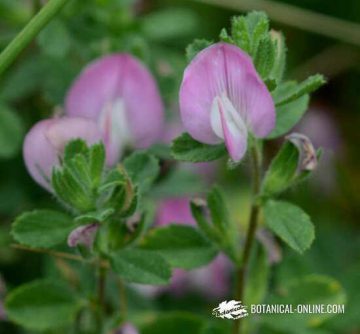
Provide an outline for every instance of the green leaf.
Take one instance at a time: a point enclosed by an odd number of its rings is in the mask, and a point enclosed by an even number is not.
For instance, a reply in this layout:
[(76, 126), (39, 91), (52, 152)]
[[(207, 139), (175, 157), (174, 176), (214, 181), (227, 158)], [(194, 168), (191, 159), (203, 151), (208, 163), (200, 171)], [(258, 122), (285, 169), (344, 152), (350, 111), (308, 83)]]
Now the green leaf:
[(260, 75), (263, 79), (267, 79), (269, 76), (273, 68), (275, 60), (275, 47), (269, 35), (264, 36), (259, 42), (254, 59), (254, 63), (257, 70)]
[(80, 154), (87, 155), (89, 151), (87, 144), (84, 139), (76, 139), (69, 141), (66, 145), (64, 151), (63, 160), (66, 162), (71, 161), (75, 156)]
[(159, 255), (155, 253), (140, 249), (129, 249), (116, 252), (111, 255), (111, 263), (114, 271), (120, 276), (127, 281), (136, 283), (157, 285), (166, 284), (169, 282), (171, 275), (171, 270), (167, 262)]
[(18, 217), (16, 219), (12, 226), (12, 234), (16, 241), (22, 244), (32, 247), (40, 247), (49, 248), (65, 242), (69, 234), (76, 226), (70, 216), (60, 212), (49, 210), (38, 210), (24, 213)]
[(285, 93), (280, 95), (276, 95), (275, 102), (276, 107), (278, 107), (286, 104), (296, 100), (305, 94), (309, 94), (316, 90), (327, 82), (321, 74), (317, 74), (312, 76), (311, 76), (299, 84), (294, 86)]
[(189, 63), (199, 52), (213, 44), (213, 41), (209, 41), (204, 39), (195, 39), (192, 43), (187, 46), (186, 51), (186, 56)]
[(275, 78), (277, 82), (281, 82), (283, 78), (285, 70), (286, 62), (286, 57), (287, 49), (286, 47), (284, 35), (280, 32), (279, 32), (272, 30), (270, 33), (271, 39), (273, 40), (275, 48), (275, 54), (274, 65), (272, 70), (270, 76), (271, 77)]
[(299, 151), (293, 143), (286, 141), (283, 145), (278, 153), (272, 161), (267, 172), (264, 179), (262, 187), (262, 195), (266, 197), (272, 196), (280, 193), (284, 191), (293, 184), (294, 179), (295, 179), (300, 156)]
[(79, 301), (74, 294), (67, 286), (59, 283), (46, 280), (39, 280), (21, 286), (10, 292), (6, 299), (5, 306), (7, 315), (11, 320), (20, 325), (32, 330), (42, 331), (59, 328), (71, 324), (74, 320), (80, 305)]
[(191, 313), (181, 312), (173, 312), (169, 314), (163, 314), (151, 319), (151, 320), (146, 322), (141, 328), (141, 334), (163, 334), (167, 333), (176, 334), (183, 334), (187, 333), (192, 334), (203, 334), (202, 329), (205, 324), (204, 320), (197, 316)]
[[(285, 134), (291, 130), (300, 120), (308, 108), (309, 100), (309, 95), (305, 94), (297, 99), (284, 105), (276, 107), (276, 124), (273, 130), (267, 138), (268, 139), (273, 139), (281, 136)], [(296, 82), (290, 81), (283, 84), (274, 91), (280, 96), (283, 92), (289, 91), (296, 87)]]
[(172, 143), (172, 155), (175, 159), (183, 161), (196, 162), (203, 162), (215, 160), (219, 159), (227, 154), (226, 148), (224, 144), (210, 145), (204, 144), (199, 142), (194, 139), (187, 133), (183, 133), (180, 137), (176, 138)]
[(24, 128), (23, 123), (20, 117), (13, 111), (9, 109), (4, 105), (0, 105), (0, 158), (4, 158), (8, 159), (14, 157), (20, 150), (22, 142), (24, 132)]
[(145, 237), (141, 246), (144, 249), (153, 251), (160, 255), (172, 265), (170, 266), (188, 269), (195, 268), (206, 264), (213, 259), (217, 252), (210, 242), (206, 239), (194, 228), (190, 226), (173, 224), (166, 226), (152, 229)]
[(124, 160), (124, 164), (125, 168), (133, 183), (138, 186), (141, 192), (143, 193), (149, 190), (151, 186), (157, 177), (160, 171), (159, 162), (157, 158), (144, 152), (135, 152)]
[(245, 16), (234, 17), (232, 21), (231, 31), (232, 35), (232, 39), (234, 43), (246, 52), (253, 57), (256, 55), (259, 45), (260, 41), (268, 35), (269, 21), (265, 13), (257, 11), (254, 11)]
[[(324, 305), (326, 311), (327, 305), (343, 305), (346, 301), (346, 296), (344, 290), (338, 282), (332, 278), (320, 275), (309, 275), (293, 281), (281, 287), (282, 295), (274, 295), (268, 300), (268, 304), (272, 305), (277, 304), (292, 304), (294, 309), (300, 305), (306, 306), (311, 305)], [(319, 326), (328, 319), (337, 315), (333, 313), (312, 313), (306, 312), (300, 313), (295, 311), (293, 314), (282, 314), (262, 315), (261, 320), (273, 329), (284, 331), (287, 333), (294, 332), (295, 327), (298, 333), (308, 333), (310, 329)]]
[(101, 223), (106, 221), (115, 211), (113, 208), (105, 208), (100, 210), (92, 212), (89, 212), (83, 215), (77, 216), (75, 219), (75, 221), (81, 224), (86, 224), (90, 223), (99, 222)]
[(292, 248), (297, 252), (302, 253), (310, 247), (315, 237), (314, 227), (309, 217), (302, 209), (291, 203), (280, 201), (268, 200), (264, 207), (264, 216), (266, 225), (279, 237)]
[(225, 201), (224, 197), (219, 188), (215, 186), (211, 190), (208, 194), (207, 198), (207, 202), (210, 212), (211, 218), (213, 223), (222, 233), (226, 233), (229, 228), (229, 213)]
[(99, 186), (102, 179), (105, 162), (106, 156), (105, 151), (105, 147), (103, 143), (99, 143), (94, 145), (90, 147), (89, 154), (89, 172), (92, 183), (93, 188), (97, 188)]

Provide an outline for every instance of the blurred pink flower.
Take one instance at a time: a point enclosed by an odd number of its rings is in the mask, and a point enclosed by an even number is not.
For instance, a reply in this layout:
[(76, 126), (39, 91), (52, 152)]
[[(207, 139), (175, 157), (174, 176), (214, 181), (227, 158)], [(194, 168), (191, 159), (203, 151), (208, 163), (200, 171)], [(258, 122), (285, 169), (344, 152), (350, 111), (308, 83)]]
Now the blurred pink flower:
[(89, 145), (101, 141), (101, 134), (97, 126), (93, 121), (81, 118), (73, 117), (64, 117), (44, 120), (37, 123), (31, 128), (25, 138), (23, 148), (23, 157), (28, 171), (35, 181), (50, 192), (52, 191), (51, 182), (51, 176), (53, 167), (58, 165), (64, 149), (68, 141), (78, 138), (85, 140)]
[(88, 65), (74, 82), (67, 95), (65, 103), (65, 111), (68, 115), (89, 118), (97, 122), (101, 130), (107, 150), (107, 165), (113, 165), (118, 161), (125, 146), (131, 144), (138, 148), (146, 148), (161, 138), (163, 127), (163, 106), (156, 83), (150, 72), (139, 60), (128, 54), (113, 54), (99, 59)]
[(193, 138), (207, 144), (215, 144), (223, 140), (232, 159), (236, 162), (240, 161), (246, 152), (248, 131), (261, 138), (267, 136), (275, 126), (275, 109), (273, 100), (266, 86), (257, 73), (250, 57), (238, 47), (224, 43), (217, 43), (201, 51), (186, 68), (180, 90), (180, 109), (182, 120), (186, 129)]
[(162, 201), (159, 205), (157, 212), (156, 221), (156, 225), (164, 226), (169, 224), (174, 223), (190, 225), (195, 225), (196, 223), (191, 213), (189, 201), (187, 198), (170, 198)]

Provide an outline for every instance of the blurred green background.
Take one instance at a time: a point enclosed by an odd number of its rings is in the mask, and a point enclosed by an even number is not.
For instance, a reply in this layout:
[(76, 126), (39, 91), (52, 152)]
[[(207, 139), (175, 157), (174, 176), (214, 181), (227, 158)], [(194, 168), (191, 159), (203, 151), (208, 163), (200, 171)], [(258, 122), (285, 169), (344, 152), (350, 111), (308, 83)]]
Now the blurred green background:
[[(284, 31), (289, 52), (286, 77), (300, 80), (312, 73), (324, 73), (329, 82), (313, 96), (309, 111), (297, 129), (308, 134), (315, 144), (325, 148), (324, 158), (315, 177), (286, 195), (305, 209), (311, 216), (316, 227), (317, 237), (312, 249), (302, 257), (287, 249), (283, 248), (283, 262), (274, 266), (271, 284), (275, 287), (292, 278), (313, 273), (330, 275), (338, 280), (346, 290), (348, 300), (345, 314), (333, 318), (313, 333), (360, 333), (360, 153), (360, 0), (331, 1), (323, 0), (252, 1), (216, 0), (183, 1), (179, 0), (86, 0), (72, 0), (63, 10), (40, 34), (0, 78), (0, 271), (7, 288), (0, 289), (0, 300), (5, 296), (6, 290), (47, 274), (47, 257), (11, 249), (10, 224), (16, 215), (27, 209), (55, 206), (50, 195), (35, 184), (26, 172), (21, 153), (22, 140), (27, 130), (37, 121), (61, 111), (64, 96), (69, 85), (86, 63), (106, 53), (118, 51), (131, 52), (145, 62), (156, 76), (165, 102), (169, 120), (177, 117), (177, 92), (186, 65), (185, 48), (194, 38), (204, 38), (216, 41), (221, 28), (229, 26), (230, 18), (251, 9), (266, 10), (271, 20), (273, 29)], [(0, 0), (0, 49), (4, 48), (41, 6), (42, 0)], [(235, 170), (230, 172), (221, 167), (217, 180), (227, 189), (229, 206), (235, 218), (243, 221), (248, 203), (245, 199), (249, 188), (246, 171)], [(156, 307), (189, 308), (185, 298), (182, 303), (165, 300), (158, 302)], [(0, 322), (0, 333), (24, 333), (20, 329), (6, 322)], [(282, 141), (269, 143), (266, 147), (267, 157), (271, 156)]]

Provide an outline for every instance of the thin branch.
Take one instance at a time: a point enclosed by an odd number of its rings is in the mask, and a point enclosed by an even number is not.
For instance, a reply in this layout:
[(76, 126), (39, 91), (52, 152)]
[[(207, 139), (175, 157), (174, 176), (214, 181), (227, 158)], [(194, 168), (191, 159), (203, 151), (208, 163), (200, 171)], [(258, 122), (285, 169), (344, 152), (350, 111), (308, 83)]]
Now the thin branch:
[[(12, 244), (11, 247), (17, 249), (25, 251), (46, 254), (54, 257), (61, 258), (73, 261), (82, 262), (94, 265), (96, 265), (96, 262), (92, 261), (87, 261), (82, 258), (82, 257), (77, 255), (64, 252), (59, 252), (45, 249), (37, 248), (33, 248), (25, 246), (18, 244)], [(109, 266), (108, 262), (102, 260), (101, 265), (104, 268), (108, 268)]]
[[(258, 223), (258, 219), (260, 208), (257, 199), (257, 197), (260, 191), (261, 181), (261, 158), (259, 150), (256, 141), (251, 150), (252, 169), (253, 175), (252, 179), (253, 181), (253, 198), (251, 207), (251, 211), (249, 219), (248, 229), (244, 246), (243, 251), (241, 266), (237, 271), (236, 278), (236, 284), (235, 299), (243, 302), (245, 291), (246, 280), (248, 272), (248, 269), (251, 252), (253, 247)], [(241, 318), (234, 321), (233, 333), (237, 334), (241, 333)]]
[(0, 54), (0, 74), (2, 74), (6, 69), (16, 58), (20, 53), (33, 39), (51, 20), (62, 8), (69, 0), (49, 0), (42, 8), (28, 23)]

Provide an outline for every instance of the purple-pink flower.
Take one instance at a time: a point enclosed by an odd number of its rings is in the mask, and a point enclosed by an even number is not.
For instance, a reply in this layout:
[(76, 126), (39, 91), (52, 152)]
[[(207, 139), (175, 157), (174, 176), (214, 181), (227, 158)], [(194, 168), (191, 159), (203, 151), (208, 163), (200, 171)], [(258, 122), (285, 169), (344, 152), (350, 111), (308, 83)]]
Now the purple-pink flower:
[(52, 192), (51, 181), (52, 170), (55, 166), (59, 165), (62, 154), (66, 145), (70, 140), (80, 138), (84, 140), (90, 145), (95, 143), (101, 141), (101, 134), (95, 122), (87, 119), (74, 117), (63, 117), (43, 120), (35, 124), (28, 133), (25, 138), (23, 149), (23, 155), (25, 163), (29, 173), (36, 182), (49, 191)]
[(182, 120), (186, 129), (194, 139), (207, 144), (214, 144), (224, 141), (230, 156), (236, 162), (240, 161), (246, 152), (249, 133), (259, 138), (266, 137), (275, 126), (275, 109), (273, 100), (266, 86), (257, 73), (250, 57), (238, 47), (225, 43), (217, 43), (201, 51), (186, 68), (180, 90), (180, 109)]
[(103, 57), (88, 65), (74, 82), (67, 95), (65, 103), (65, 111), (68, 115), (89, 118), (97, 122), (101, 130), (104, 142), (107, 148), (107, 165), (113, 165), (118, 161), (124, 148), (128, 145), (132, 145), (138, 148), (145, 148), (160, 139), (163, 129), (163, 106), (155, 80), (147, 69), (141, 62), (130, 55), (120, 53)]

